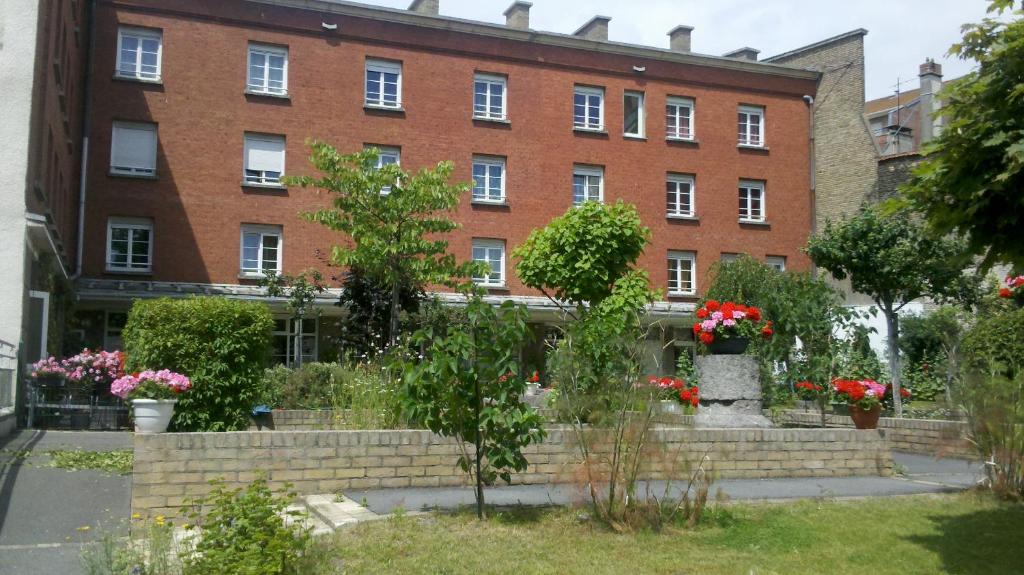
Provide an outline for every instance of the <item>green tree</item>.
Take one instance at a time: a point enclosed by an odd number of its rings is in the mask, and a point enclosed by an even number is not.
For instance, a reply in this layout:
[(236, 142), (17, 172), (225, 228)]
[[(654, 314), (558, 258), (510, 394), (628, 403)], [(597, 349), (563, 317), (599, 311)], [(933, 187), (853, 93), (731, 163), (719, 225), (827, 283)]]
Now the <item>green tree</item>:
[[(924, 214), (933, 230), (939, 234), (955, 232), (966, 236), (973, 254), (983, 254), (982, 268), (986, 269), (996, 262), (1006, 262), (1024, 270), (1024, 242), (1020, 242), (1020, 232), (1024, 227), (1024, 125), (1021, 119), (1024, 114), (1024, 21), (1020, 17), (1024, 12), (1014, 11), (1012, 21), (989, 18), (978, 24), (964, 25), (963, 41), (951, 47), (949, 54), (978, 62), (977, 69), (948, 84), (939, 96), (943, 103), (940, 115), (944, 123), (941, 134), (925, 148), (926, 159), (903, 189), (905, 201)], [(999, 0), (990, 5), (989, 12), (1003, 12), (1013, 7), (1011, 0)]]
[(458, 263), (449, 251), (446, 235), (459, 227), (450, 217), (461, 196), (469, 190), (467, 184), (449, 184), (453, 166), (452, 162), (442, 162), (433, 168), (425, 168), (414, 174), (403, 171), (397, 164), (378, 166), (378, 152), (375, 148), (343, 156), (331, 145), (321, 142), (312, 142), (311, 163), (322, 175), (286, 178), (288, 184), (326, 190), (333, 195), (332, 207), (304, 214), (307, 219), (343, 233), (349, 238), (350, 244), (333, 246), (331, 253), (332, 264), (359, 268), (366, 276), (387, 287), (391, 292), (389, 342), (394, 344), (400, 332), (401, 295), (404, 287), (422, 289), (431, 284), (455, 286), (460, 278), (470, 278), (481, 266), (473, 262)]
[[(340, 347), (348, 352), (350, 359), (357, 357), (372, 357), (381, 350), (387, 347), (390, 328), (392, 301), (392, 291), (390, 286), (380, 284), (357, 268), (349, 268), (344, 274), (342, 280), (342, 291), (336, 304), (345, 311), (344, 316), (340, 318), (341, 332), (339, 339)], [(410, 285), (402, 285), (399, 290), (400, 312), (412, 317), (419, 312), (424, 293), (421, 288)]]
[(864, 207), (851, 217), (838, 223), (829, 221), (821, 232), (810, 238), (806, 250), (816, 265), (828, 271), (839, 280), (849, 277), (853, 289), (871, 297), (884, 314), (887, 326), (889, 370), (893, 387), (894, 407), (898, 415), (902, 417), (902, 403), (900, 399), (899, 322), (898, 313), (905, 305), (918, 298), (927, 297), (940, 301), (950, 299), (971, 301), (976, 294), (977, 279), (967, 275), (963, 271), (969, 262), (962, 242), (943, 237), (937, 238), (926, 233), (922, 225), (904, 211), (884, 215), (878, 207)]
[(293, 359), (297, 367), (302, 365), (302, 320), (313, 308), (317, 295), (327, 291), (321, 273), (315, 269), (309, 269), (296, 276), (284, 275), (271, 270), (266, 270), (260, 281), (260, 285), (266, 288), (268, 297), (284, 298), (288, 309), (291, 314), (290, 320), (296, 325), (293, 348), (296, 352)]
[[(526, 470), (528, 463), (521, 449), (532, 443), (540, 442), (545, 435), (540, 415), (522, 401), (527, 382), (519, 375), (519, 351), (527, 335), (528, 312), (524, 306), (507, 301), (497, 308), (487, 303), (477, 294), (467, 300), (465, 311), (466, 323), (439, 328), (431, 323), (413, 335), (413, 344), (424, 346), (426, 360), (403, 365), (403, 403), (411, 418), (439, 435), (455, 437), (462, 450), (459, 465), (475, 479), (478, 517), (484, 518), (484, 484), (490, 484), (499, 478), (511, 482), (511, 472)], [(475, 446), (472, 455), (466, 448), (467, 442)]]

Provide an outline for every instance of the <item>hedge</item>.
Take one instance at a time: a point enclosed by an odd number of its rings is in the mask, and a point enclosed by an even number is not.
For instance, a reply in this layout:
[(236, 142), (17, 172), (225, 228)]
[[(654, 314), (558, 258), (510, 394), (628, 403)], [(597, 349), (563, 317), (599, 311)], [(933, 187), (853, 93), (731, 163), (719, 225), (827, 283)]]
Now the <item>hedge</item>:
[(127, 358), (127, 370), (132, 371), (166, 368), (186, 375), (192, 379), (194, 387), (179, 399), (171, 425), (173, 431), (221, 431), (242, 430), (248, 427), (250, 411), (258, 397), (263, 373), (269, 355), (273, 320), (266, 304), (213, 297), (195, 297), (187, 299), (171, 299), (139, 300), (134, 303), (122, 334)]

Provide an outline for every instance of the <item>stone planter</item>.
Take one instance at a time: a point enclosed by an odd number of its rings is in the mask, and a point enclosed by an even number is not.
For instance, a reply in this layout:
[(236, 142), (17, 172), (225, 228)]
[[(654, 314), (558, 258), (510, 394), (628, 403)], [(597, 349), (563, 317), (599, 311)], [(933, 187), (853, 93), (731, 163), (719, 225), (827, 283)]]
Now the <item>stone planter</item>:
[(136, 433), (161, 433), (166, 431), (174, 411), (176, 400), (168, 399), (135, 399), (131, 400)]
[(534, 383), (530, 382), (532, 383), (527, 383), (526, 388), (526, 396), (534, 396), (539, 395), (541, 387), (539, 383)]
[(683, 412), (681, 404), (677, 401), (673, 400), (659, 400), (659, 412), (667, 414), (682, 414)]
[(694, 426), (700, 428), (765, 428), (772, 427), (772, 422), (763, 415), (762, 406), (762, 395), (757, 360), (753, 356), (718, 354), (698, 356), (695, 363), (697, 374), (697, 380), (700, 384), (700, 407), (694, 416)]
[(813, 400), (797, 400), (795, 404), (795, 409), (802, 411), (812, 412), (816, 413), (820, 413), (820, 407), (818, 402)]
[(707, 347), (709, 352), (713, 355), (736, 355), (743, 354), (746, 350), (749, 344), (749, 339), (742, 337), (736, 337), (727, 339), (717, 338)]
[(864, 410), (854, 405), (849, 405), (850, 416), (854, 424), (857, 429), (877, 429), (879, 419), (881, 411), (881, 405), (875, 405), (871, 410)]

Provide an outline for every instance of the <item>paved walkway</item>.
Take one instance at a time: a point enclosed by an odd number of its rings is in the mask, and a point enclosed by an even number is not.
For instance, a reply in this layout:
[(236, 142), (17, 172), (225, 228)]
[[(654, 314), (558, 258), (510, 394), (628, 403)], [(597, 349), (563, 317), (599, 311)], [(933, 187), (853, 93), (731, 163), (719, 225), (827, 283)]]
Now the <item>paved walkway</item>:
[[(719, 480), (712, 487), (713, 493), (719, 489), (732, 500), (746, 500), (750, 501), (824, 497), (833, 498), (903, 495), (957, 491), (974, 485), (982, 476), (981, 465), (964, 460), (950, 459), (937, 460), (931, 457), (904, 453), (893, 453), (901, 477), (790, 478), (755, 480)], [(475, 503), (473, 492), (470, 488), (400, 488), (371, 490), (349, 490), (344, 493), (348, 499), (365, 504), (370, 511), (378, 515), (391, 513), (397, 509), (416, 511), (428, 509), (451, 509)], [(565, 504), (584, 501), (586, 496), (573, 486), (559, 485), (513, 485), (485, 489), (485, 501), (495, 505), (532, 505)], [(649, 484), (651, 492), (660, 495), (665, 491), (665, 482), (654, 481)], [(671, 491), (677, 495), (685, 486), (685, 482), (674, 482)], [(642, 481), (637, 491), (642, 492), (649, 486)]]
[[(92, 470), (70, 471), (51, 467), (46, 451), (58, 449), (108, 450), (131, 448), (131, 433), (111, 432), (72, 432), (21, 430), (0, 440), (0, 575), (69, 574), (81, 572), (79, 557), (81, 543), (94, 539), (102, 529), (119, 530), (130, 515), (130, 476), (111, 475)], [(78, 531), (82, 526), (90, 526), (89, 531)]]

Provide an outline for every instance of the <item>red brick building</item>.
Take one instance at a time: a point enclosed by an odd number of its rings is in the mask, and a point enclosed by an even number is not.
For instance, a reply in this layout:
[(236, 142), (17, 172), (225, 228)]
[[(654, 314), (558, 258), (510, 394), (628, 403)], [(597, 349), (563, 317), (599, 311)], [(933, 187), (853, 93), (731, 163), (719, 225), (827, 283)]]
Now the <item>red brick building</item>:
[[(437, 16), (437, 2), (418, 0), (406, 11), (327, 1), (272, 0), (209, 2), (190, 0), (100, 0), (97, 4), (83, 264), (77, 288), (84, 307), (95, 309), (94, 340), (101, 326), (107, 344), (116, 344), (120, 314), (134, 297), (204, 293), (260, 298), (253, 276), (266, 267), (293, 273), (321, 264), (316, 255), (342, 240), (324, 227), (301, 220), (297, 214), (326, 205), (326, 195), (276, 184), (279, 175), (309, 173), (307, 139), (325, 140), (345, 152), (375, 145), (408, 170), (453, 160), (456, 180), (476, 183), (457, 211), (462, 228), (451, 237), (451, 250), (460, 257), (493, 260), (492, 296), (522, 299), (543, 319), (549, 303), (517, 280), (510, 252), (534, 229), (584, 199), (609, 202), (621, 199), (636, 205), (654, 237), (640, 262), (667, 296), (651, 312), (684, 323), (707, 280), (709, 268), (724, 256), (744, 252), (789, 269), (806, 270), (811, 264), (801, 250), (812, 227), (813, 207), (808, 97), (814, 97), (819, 73), (751, 60), (753, 50), (741, 50), (726, 58), (691, 53), (687, 26), (670, 33), (671, 50), (608, 42), (606, 18), (596, 17), (571, 36), (528, 29), (529, 3), (515, 2), (504, 26)], [(324, 323), (308, 345), (313, 349), (331, 328)]]

